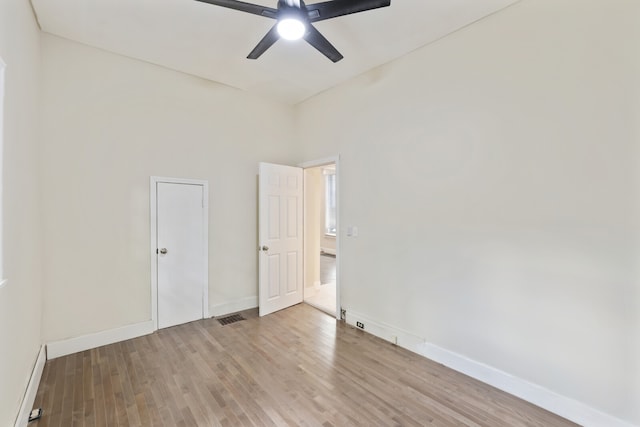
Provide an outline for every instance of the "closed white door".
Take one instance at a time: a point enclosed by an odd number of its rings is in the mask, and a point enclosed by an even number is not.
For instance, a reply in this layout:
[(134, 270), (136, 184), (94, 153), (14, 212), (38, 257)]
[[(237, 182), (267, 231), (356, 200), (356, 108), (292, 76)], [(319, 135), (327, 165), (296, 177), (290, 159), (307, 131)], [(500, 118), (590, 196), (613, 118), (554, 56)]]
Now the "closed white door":
[(203, 190), (203, 186), (186, 184), (157, 182), (157, 200), (157, 294), (158, 328), (164, 328), (204, 318), (204, 289), (206, 284), (205, 257), (205, 247), (206, 243)]
[(303, 298), (303, 174), (302, 168), (264, 163), (260, 163), (259, 169), (259, 314), (262, 316), (302, 302)]

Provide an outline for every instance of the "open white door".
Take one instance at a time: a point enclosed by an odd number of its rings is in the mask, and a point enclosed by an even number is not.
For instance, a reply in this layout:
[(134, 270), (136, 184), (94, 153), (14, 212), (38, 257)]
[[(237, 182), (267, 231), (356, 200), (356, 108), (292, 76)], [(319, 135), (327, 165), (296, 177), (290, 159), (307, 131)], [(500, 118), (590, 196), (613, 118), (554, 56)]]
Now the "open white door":
[(260, 163), (259, 170), (259, 315), (262, 316), (302, 302), (303, 298), (303, 172), (302, 168), (265, 163)]

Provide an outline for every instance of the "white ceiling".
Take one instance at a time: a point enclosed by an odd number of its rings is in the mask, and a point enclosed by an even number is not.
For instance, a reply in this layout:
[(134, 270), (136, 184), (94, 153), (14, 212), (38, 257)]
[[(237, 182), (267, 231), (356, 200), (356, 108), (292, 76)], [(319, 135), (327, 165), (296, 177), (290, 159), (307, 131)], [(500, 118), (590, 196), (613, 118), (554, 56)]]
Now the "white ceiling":
[[(280, 40), (257, 60), (245, 59), (248, 54), (275, 22), (270, 19), (191, 0), (32, 0), (43, 31), (106, 50), (198, 76), (290, 104), (294, 104), (371, 69), (395, 59), (458, 29), (516, 2), (518, 0), (391, 0), (391, 6), (316, 23), (316, 27), (344, 56), (343, 60), (334, 64), (304, 41), (290, 42)], [(256, 0), (255, 3), (275, 8), (278, 0)]]

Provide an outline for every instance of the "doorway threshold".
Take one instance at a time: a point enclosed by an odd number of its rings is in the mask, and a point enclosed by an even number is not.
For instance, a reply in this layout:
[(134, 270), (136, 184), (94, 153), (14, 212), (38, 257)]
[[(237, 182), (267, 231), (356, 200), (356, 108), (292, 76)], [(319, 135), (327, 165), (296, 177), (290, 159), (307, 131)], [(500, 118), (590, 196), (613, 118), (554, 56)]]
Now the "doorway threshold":
[(329, 315), (334, 318), (336, 318), (336, 313), (334, 310), (333, 312), (329, 309), (318, 304), (314, 304), (314, 303), (308, 301), (304, 301), (304, 303), (312, 307)]

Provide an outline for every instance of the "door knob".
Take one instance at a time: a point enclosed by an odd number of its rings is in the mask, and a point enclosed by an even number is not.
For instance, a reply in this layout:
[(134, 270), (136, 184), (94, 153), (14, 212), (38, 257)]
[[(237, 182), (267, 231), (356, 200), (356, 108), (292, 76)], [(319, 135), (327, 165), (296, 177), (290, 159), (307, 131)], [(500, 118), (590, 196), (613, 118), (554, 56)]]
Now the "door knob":
[(159, 251), (160, 254), (167, 254), (167, 252), (168, 252), (166, 248), (161, 248)]
[(265, 245), (264, 245), (261, 247), (262, 251), (266, 251), (265, 252), (269, 250), (269, 247)]

